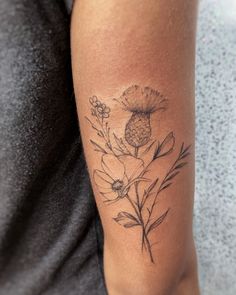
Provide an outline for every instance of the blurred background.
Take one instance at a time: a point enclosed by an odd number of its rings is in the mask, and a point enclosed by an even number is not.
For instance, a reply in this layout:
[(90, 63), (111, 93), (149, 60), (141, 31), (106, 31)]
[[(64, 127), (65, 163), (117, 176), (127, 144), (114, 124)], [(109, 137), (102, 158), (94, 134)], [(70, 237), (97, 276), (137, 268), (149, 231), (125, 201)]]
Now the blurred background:
[(236, 162), (236, 0), (202, 0), (200, 2), (197, 44), (196, 85), (196, 121), (196, 185), (194, 225), (199, 264), (199, 270), (202, 295), (236, 295), (236, 289)]

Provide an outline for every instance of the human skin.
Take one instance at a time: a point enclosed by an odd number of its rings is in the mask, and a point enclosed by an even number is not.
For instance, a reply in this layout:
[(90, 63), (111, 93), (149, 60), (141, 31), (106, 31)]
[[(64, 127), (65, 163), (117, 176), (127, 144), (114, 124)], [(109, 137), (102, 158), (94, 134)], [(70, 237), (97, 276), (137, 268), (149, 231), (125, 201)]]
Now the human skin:
[[(81, 0), (74, 3), (72, 16), (71, 39), (73, 76), (79, 121), (85, 154), (92, 185), (104, 232), (104, 266), (106, 286), (110, 295), (199, 295), (196, 257), (192, 229), (194, 189), (194, 78), (197, 1), (151, 0), (147, 1), (135, 0)], [(141, 200), (153, 182), (155, 185), (144, 205)], [(121, 137), (125, 146), (120, 147), (117, 143)], [(109, 126), (109, 140), (104, 126)], [(158, 154), (158, 142), (163, 144)], [(111, 188), (103, 188), (103, 183)], [(171, 180), (164, 183), (165, 177)]]

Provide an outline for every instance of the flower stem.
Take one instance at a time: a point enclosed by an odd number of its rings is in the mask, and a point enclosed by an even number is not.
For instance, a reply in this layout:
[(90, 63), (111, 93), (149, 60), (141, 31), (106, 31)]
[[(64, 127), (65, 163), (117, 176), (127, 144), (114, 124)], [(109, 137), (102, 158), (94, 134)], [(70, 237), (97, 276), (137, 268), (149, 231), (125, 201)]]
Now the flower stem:
[(99, 116), (98, 116), (96, 111), (95, 110), (96, 114), (97, 121), (101, 128), (102, 134), (103, 132), (104, 137), (103, 137), (105, 141), (107, 146), (112, 153), (116, 156), (116, 154), (113, 149), (112, 146), (110, 139), (109, 132), (108, 133), (107, 128), (104, 128), (104, 118), (100, 119)]
[(131, 199), (130, 198), (128, 194), (127, 193), (126, 198), (130, 203), (134, 210), (136, 214), (140, 221), (140, 214), (136, 207), (135, 206), (135, 205)]
[(144, 246), (147, 251), (149, 255), (151, 262), (154, 263), (153, 254), (152, 256), (151, 246), (146, 232), (146, 228), (144, 224), (144, 222), (140, 208), (136, 208), (135, 204), (133, 202), (129, 196), (130, 195), (126, 195), (127, 200), (129, 201), (135, 212), (140, 222), (140, 224), (142, 228), (142, 249), (143, 251)]
[(150, 258), (151, 262), (154, 263), (154, 260), (152, 252), (151, 247), (149, 240), (145, 231), (145, 227), (143, 230), (143, 238), (146, 243), (147, 250)]
[[(139, 215), (140, 222), (142, 227), (142, 245), (141, 247), (143, 252), (144, 247), (149, 253), (151, 261), (153, 262), (153, 259), (150, 244), (146, 233), (146, 229), (143, 218), (142, 213), (142, 208), (140, 202), (139, 194), (138, 189), (138, 183), (135, 183), (135, 191), (137, 200), (137, 204)], [(138, 158), (139, 147), (135, 147), (135, 157)]]
[[(161, 183), (158, 190), (157, 191), (151, 207), (149, 212), (149, 216), (147, 222), (145, 226), (145, 230), (146, 230), (150, 222), (151, 218), (154, 208), (155, 207), (157, 203), (157, 199), (159, 195), (163, 189), (164, 185), (166, 181), (166, 180), (173, 170), (179, 159), (179, 156), (177, 159), (168, 171)], [(144, 201), (143, 205), (145, 203)]]
[[(135, 190), (137, 201), (137, 205), (140, 212), (141, 215), (140, 207), (140, 203), (138, 189), (138, 183), (135, 183)], [(135, 147), (135, 149), (134, 154), (137, 159), (138, 157), (138, 155), (139, 147)]]

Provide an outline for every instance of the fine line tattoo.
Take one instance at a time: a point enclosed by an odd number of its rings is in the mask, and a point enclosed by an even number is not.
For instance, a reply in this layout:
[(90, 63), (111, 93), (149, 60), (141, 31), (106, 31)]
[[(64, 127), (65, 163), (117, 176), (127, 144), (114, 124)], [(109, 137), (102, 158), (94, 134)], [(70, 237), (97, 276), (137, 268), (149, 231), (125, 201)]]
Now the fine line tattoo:
[(168, 169), (163, 177), (158, 176), (153, 180), (146, 177), (152, 168), (153, 163), (164, 157), (168, 157), (173, 151), (176, 145), (175, 137), (173, 132), (168, 133), (163, 140), (152, 139), (151, 115), (156, 112), (164, 112), (167, 108), (167, 99), (162, 96), (159, 92), (149, 87), (141, 87), (137, 85), (133, 85), (124, 91), (122, 95), (115, 100), (123, 110), (131, 113), (130, 117), (124, 128), (124, 134), (121, 138), (114, 133), (109, 126), (109, 121), (111, 110), (108, 106), (100, 101), (96, 96), (90, 97), (89, 101), (91, 108), (91, 118), (85, 117), (95, 132), (99, 140), (89, 139), (95, 151), (100, 153), (101, 165), (101, 169), (95, 169), (93, 172), (93, 179), (105, 203), (110, 204), (114, 204), (121, 201), (129, 203), (130, 207), (130, 211), (121, 211), (112, 219), (117, 223), (126, 229), (139, 228), (141, 235), (141, 250), (146, 252), (149, 256), (151, 262), (154, 263), (152, 248), (150, 237), (152, 232), (159, 226), (160, 226), (167, 216), (170, 209), (169, 207), (159, 216), (155, 216), (155, 208), (158, 202), (158, 198), (161, 192), (169, 188), (172, 184), (175, 177), (179, 174), (181, 169), (187, 164), (186, 160), (190, 153), (190, 145), (186, 146), (182, 143), (176, 159), (170, 168)]

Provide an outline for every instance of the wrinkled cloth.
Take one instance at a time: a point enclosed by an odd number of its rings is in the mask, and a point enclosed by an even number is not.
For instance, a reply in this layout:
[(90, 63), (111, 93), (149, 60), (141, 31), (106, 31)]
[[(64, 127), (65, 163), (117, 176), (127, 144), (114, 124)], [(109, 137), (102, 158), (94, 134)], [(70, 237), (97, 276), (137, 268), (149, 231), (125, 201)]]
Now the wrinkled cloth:
[(71, 1), (66, 2), (58, 0), (0, 0), (0, 151), (0, 295), (85, 295), (100, 295), (106, 294), (103, 275), (102, 258), (102, 233), (83, 154), (78, 125), (72, 85), (69, 34)]

